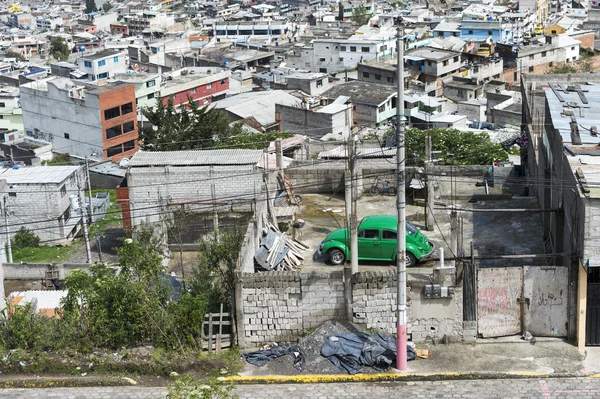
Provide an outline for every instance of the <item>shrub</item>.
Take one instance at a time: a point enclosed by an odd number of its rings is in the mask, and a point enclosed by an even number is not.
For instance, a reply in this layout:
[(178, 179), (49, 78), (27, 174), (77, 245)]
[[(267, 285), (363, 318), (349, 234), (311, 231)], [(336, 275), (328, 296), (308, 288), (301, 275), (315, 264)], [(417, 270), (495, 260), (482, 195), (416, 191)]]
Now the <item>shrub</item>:
[(12, 247), (16, 249), (28, 247), (38, 247), (40, 242), (40, 238), (35, 235), (33, 231), (29, 230), (22, 226), (20, 229), (11, 240)]

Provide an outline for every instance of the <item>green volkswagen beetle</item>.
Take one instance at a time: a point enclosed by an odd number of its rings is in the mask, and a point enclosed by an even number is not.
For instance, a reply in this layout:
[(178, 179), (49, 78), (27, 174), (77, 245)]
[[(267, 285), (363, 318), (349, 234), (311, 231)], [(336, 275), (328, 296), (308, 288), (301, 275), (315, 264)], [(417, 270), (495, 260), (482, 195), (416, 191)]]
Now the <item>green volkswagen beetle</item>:
[[(359, 260), (391, 261), (395, 261), (397, 252), (397, 218), (393, 216), (378, 215), (365, 217), (358, 226), (358, 246)], [(343, 264), (350, 256), (349, 233), (347, 227), (330, 232), (320, 244), (318, 250), (318, 255), (327, 254), (331, 263), (338, 265)], [(406, 265), (411, 266), (430, 257), (434, 251), (434, 245), (416, 227), (406, 220)]]

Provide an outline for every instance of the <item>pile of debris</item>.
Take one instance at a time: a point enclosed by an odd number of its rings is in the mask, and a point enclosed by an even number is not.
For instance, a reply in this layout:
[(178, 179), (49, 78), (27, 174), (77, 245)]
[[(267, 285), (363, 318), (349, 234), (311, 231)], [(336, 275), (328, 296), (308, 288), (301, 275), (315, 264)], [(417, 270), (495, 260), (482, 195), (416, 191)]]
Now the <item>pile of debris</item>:
[(284, 233), (279, 231), (273, 225), (269, 224), (269, 229), (263, 229), (263, 238), (257, 251), (255, 257), (256, 264), (266, 271), (289, 271), (298, 270), (305, 258), (301, 255), (309, 249), (307, 245), (299, 241), (291, 239)]

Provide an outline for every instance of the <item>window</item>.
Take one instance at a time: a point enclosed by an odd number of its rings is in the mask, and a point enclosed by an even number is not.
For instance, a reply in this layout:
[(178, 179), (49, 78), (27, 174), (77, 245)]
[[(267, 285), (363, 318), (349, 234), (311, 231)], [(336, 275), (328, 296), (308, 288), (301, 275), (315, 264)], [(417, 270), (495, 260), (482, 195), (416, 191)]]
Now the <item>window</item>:
[(0, 120), (5, 118), (4, 117), (3, 115), (0, 115)]
[(532, 66), (529, 67), (529, 72), (534, 72), (534, 67)]
[(431, 61), (427, 61), (427, 64), (430, 68), (432, 66), (432, 62)]
[(344, 58), (340, 57), (339, 60), (339, 62), (343, 62), (344, 60)]
[(444, 61), (443, 62), (443, 66), (447, 66), (448, 65), (448, 61), (446, 60)]
[(378, 111), (380, 112), (384, 112), (385, 110), (385, 104), (384, 104), (380, 106), (379, 105)]
[(118, 56), (115, 56), (113, 59), (114, 62), (117, 63), (119, 59), (118, 60)]
[(320, 58), (319, 59), (320, 62), (325, 62), (326, 60), (327, 59), (322, 57)]
[(368, 47), (361, 47), (361, 52), (368, 52), (366, 53), (370, 52), (370, 48)]
[(133, 131), (135, 127), (135, 125), (133, 121), (129, 121), (131, 122), (127, 122), (122, 125), (122, 130), (124, 134)]
[(534, 59), (534, 55), (530, 55), (529, 58), (529, 60), (533, 60)]
[(323, 80), (321, 79), (316, 81), (316, 86), (317, 88), (321, 88), (323, 85)]
[(305, 62), (305, 67), (310, 67), (311, 65), (311, 64), (307, 62), (306, 64)]
[(5, 107), (5, 103), (4, 102), (0, 102), (0, 107), (3, 108)]
[(575, 50), (575, 47), (573, 46), (572, 45), (571, 50)]
[(558, 32), (556, 30), (552, 30), (551, 33), (551, 34), (555, 34)]
[(155, 93), (151, 93), (147, 95), (147, 99), (154, 99), (155, 97)]
[(97, 75), (97, 79), (104, 79), (108, 78), (108, 72), (107, 72)]
[(133, 140), (126, 142), (123, 145), (123, 152), (128, 152), (126, 151), (134, 150), (135, 148), (135, 141)]
[(358, 234), (358, 238), (374, 239), (378, 239), (379, 235), (379, 231), (375, 229), (367, 229), (360, 231)]
[(17, 195), (17, 193), (15, 192), (9, 192), (9, 197), (16, 197)]
[(346, 46), (340, 46), (340, 51), (346, 51)]
[(113, 107), (115, 108), (108, 109), (104, 111), (105, 120), (109, 120), (120, 116), (120, 108), (118, 107)]
[(356, 52), (356, 48), (357, 50), (356, 46), (351, 46), (350, 49), (351, 52)]
[(60, 189), (61, 198), (65, 196), (66, 194), (66, 186), (64, 185), (62, 185)]
[(385, 230), (383, 230), (382, 235), (382, 239), (387, 240), (395, 240), (397, 239), (397, 235), (395, 231)]
[(207, 89), (211, 89), (212, 87), (212, 83), (208, 83), (206, 86)]
[(394, 78), (390, 77), (387, 77), (387, 82), (390, 83), (394, 83)]
[(196, 88), (192, 88), (191, 90), (190, 88), (190, 93), (192, 94), (196, 94)]
[(69, 133), (64, 133), (64, 138), (66, 139), (70, 139), (70, 137)]
[(119, 145), (114, 146), (107, 149), (107, 157), (111, 157), (119, 154), (123, 152), (122, 147), (123, 146), (119, 144)]
[(365, 78), (369, 78), (370, 76), (371, 75), (367, 72), (363, 72), (363, 77)]
[(375, 79), (377, 80), (381, 80), (381, 75), (377, 74), (375, 74)]
[(492, 31), (488, 31), (488, 35), (492, 35)]
[(98, 66), (105, 66), (106, 64), (106, 60), (101, 60), (98, 62)]
[(106, 129), (106, 139), (110, 139), (118, 136), (122, 134), (122, 129), (121, 125), (117, 125), (110, 128)]
[(408, 221), (406, 221), (406, 233), (412, 236), (413, 236), (417, 233), (418, 229), (411, 223)]
[(133, 108), (132, 103), (122, 104), (121, 109), (122, 115), (125, 115), (130, 113), (133, 112)]
[(156, 83), (155, 80), (150, 81), (146, 82), (146, 87), (154, 87)]
[(518, 77), (517, 72), (514, 72), (513, 81), (517, 81)]
[(543, 51), (541, 55), (543, 57), (547, 56), (546, 55), (546, 51)]
[(459, 57), (457, 56), (456, 55), (453, 59), (454, 62), (459, 62)]
[(88, 68), (91, 68), (92, 66), (92, 65), (91, 61), (84, 61), (84, 66)]
[(473, 30), (469, 30), (468, 33), (469, 34), (473, 34)]
[(553, 62), (549, 62), (548, 66), (551, 67), (553, 67)]

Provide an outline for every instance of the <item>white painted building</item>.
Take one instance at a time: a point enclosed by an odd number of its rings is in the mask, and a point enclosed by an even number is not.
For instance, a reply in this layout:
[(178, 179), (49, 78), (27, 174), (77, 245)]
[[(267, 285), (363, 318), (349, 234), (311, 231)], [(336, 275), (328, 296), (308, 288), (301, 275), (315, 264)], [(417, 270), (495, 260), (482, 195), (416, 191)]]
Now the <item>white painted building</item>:
[(23, 120), (20, 97), (20, 91), (17, 87), (7, 86), (0, 89), (0, 129), (11, 131), (17, 130), (22, 133), (24, 129), (23, 124)]
[(156, 106), (157, 98), (160, 98), (160, 94), (162, 78), (161, 74), (143, 73), (120, 73), (113, 76), (112, 80), (116, 82), (125, 82), (134, 84), (137, 107), (142, 108), (152, 107)]
[(2, 177), (7, 183), (7, 209), (9, 214), (8, 223), (14, 225), (11, 229), (11, 236), (20, 228), (19, 223), (23, 223), (24, 227), (34, 231), (44, 244), (61, 244), (73, 239), (81, 225), (81, 216), (79, 212), (76, 200), (78, 193), (84, 193), (77, 186), (85, 187), (85, 174), (82, 166), (30, 166), (16, 169), (9, 168), (2, 170)]
[(119, 73), (126, 73), (128, 66), (128, 60), (127, 53), (123, 51), (104, 50), (94, 54), (83, 56), (77, 59), (79, 70), (87, 74), (89, 80), (95, 81), (110, 78)]

